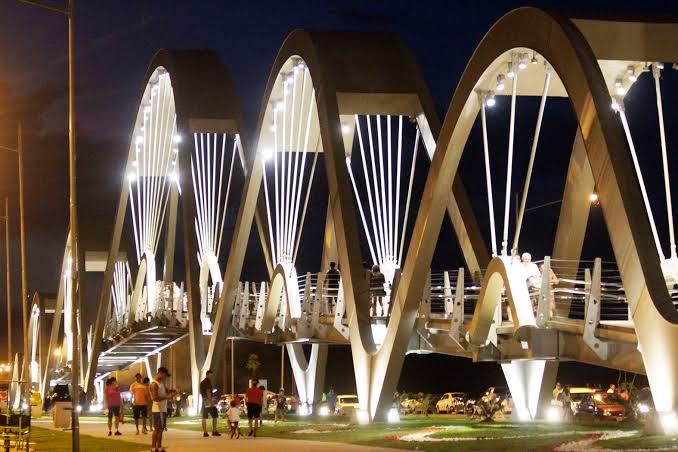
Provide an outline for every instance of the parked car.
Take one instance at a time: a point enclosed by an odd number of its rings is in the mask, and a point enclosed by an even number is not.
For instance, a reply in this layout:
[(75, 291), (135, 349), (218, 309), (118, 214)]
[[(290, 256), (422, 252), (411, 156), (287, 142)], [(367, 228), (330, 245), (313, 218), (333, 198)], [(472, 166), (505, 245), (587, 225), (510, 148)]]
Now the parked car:
[(595, 393), (585, 394), (577, 406), (576, 417), (581, 418), (597, 418), (622, 420), (626, 417), (626, 412), (624, 400), (617, 393), (596, 392)]
[(336, 405), (336, 413), (342, 415), (348, 415), (352, 413), (352, 411), (359, 409), (359, 401), (357, 395), (338, 395)]
[(464, 413), (464, 409), (467, 398), (466, 393), (460, 392), (452, 392), (448, 393), (445, 393), (436, 404), (436, 409), (438, 413)]
[[(584, 387), (570, 387), (570, 395), (571, 405), (572, 414), (576, 414), (579, 405), (581, 401), (585, 396), (585, 395), (595, 393), (596, 391), (595, 389)], [(558, 404), (556, 400), (552, 400), (552, 404), (562, 406), (562, 403)]]
[(405, 399), (401, 402), (400, 411), (405, 414), (431, 414), (436, 410), (434, 401), (440, 398), (438, 395), (432, 394), (426, 394), (420, 393), (410, 398)]

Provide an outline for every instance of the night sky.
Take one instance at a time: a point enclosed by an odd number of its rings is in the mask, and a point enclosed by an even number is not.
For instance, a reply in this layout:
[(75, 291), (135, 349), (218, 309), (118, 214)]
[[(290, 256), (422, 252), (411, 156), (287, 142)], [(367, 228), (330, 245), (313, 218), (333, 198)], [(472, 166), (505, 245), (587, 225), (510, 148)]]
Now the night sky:
[[(370, 1), (250, 1), (246, 2), (127, 0), (116, 1), (76, 0), (76, 65), (79, 190), (83, 239), (94, 248), (106, 249), (125, 159), (144, 74), (151, 57), (159, 48), (212, 48), (221, 56), (234, 81), (248, 128), (255, 126), (271, 64), (285, 36), (295, 28), (388, 31), (400, 36), (416, 56), (442, 118), (457, 82), (473, 50), (490, 26), (505, 13), (518, 6), (533, 5), (547, 9), (676, 16), (678, 5), (668, 1), (621, 2), (576, 0), (533, 2), (503, 1)], [(19, 117), (25, 124), (26, 155), (28, 284), (30, 291), (55, 292), (68, 223), (66, 22), (63, 17), (9, 0), (0, 0), (0, 144), (14, 145), (14, 122)], [(400, 386), (407, 391), (479, 390), (491, 384), (504, 384), (499, 366), (434, 355), (407, 357)], [(554, 101), (545, 118), (542, 135), (549, 158), (539, 159), (528, 206), (559, 199), (576, 125), (567, 101)], [(10, 196), (13, 233), (14, 344), (20, 339), (18, 204), (14, 156), (0, 153), (0, 196)], [(647, 79), (629, 94), (629, 119), (633, 129), (651, 142), (639, 158), (652, 171), (659, 171), (656, 118), (631, 105), (654, 93)], [(559, 210), (558, 206), (537, 211), (524, 221), (527, 246), (537, 258), (549, 253)], [(518, 114), (518, 124), (527, 124), (516, 136), (516, 147), (525, 150), (516, 158), (516, 180), (522, 180), (538, 101), (527, 99)], [(352, 390), (350, 353), (347, 347), (332, 347), (327, 383), (336, 385), (340, 392)], [(593, 211), (583, 257), (611, 257), (601, 213)], [(563, 377), (577, 383), (617, 380), (617, 372), (573, 364), (561, 366)], [(678, 76), (671, 70), (665, 72), (672, 88), (668, 88), (664, 112), (670, 120), (667, 133), (670, 148), (678, 142), (676, 96), (678, 92)], [(463, 265), (446, 222), (434, 261), (435, 268), (453, 268)], [(484, 182), (471, 178), (465, 181), (484, 235), (488, 235)], [(465, 174), (474, 174), (481, 169), (479, 127), (474, 128), (462, 164)], [(490, 141), (498, 145), (506, 140), (506, 118), (507, 102), (500, 100), (489, 121), (495, 120)], [(258, 249), (252, 248), (245, 271), (247, 277), (262, 278), (265, 272)], [(4, 251), (0, 287), (0, 356), (5, 357)], [(665, 219), (660, 177), (649, 180), (649, 190), (658, 207), (655, 216)], [(316, 266), (317, 252), (302, 253), (299, 264), (305, 272)], [(95, 310), (96, 279), (88, 281), (87, 302), (90, 312)], [(308, 249), (320, 233), (322, 226), (310, 225)], [(322, 207), (324, 186), (320, 188), (310, 207)], [(415, 185), (415, 199), (427, 176), (421, 170)], [(657, 224), (661, 234), (666, 230), (665, 223)]]

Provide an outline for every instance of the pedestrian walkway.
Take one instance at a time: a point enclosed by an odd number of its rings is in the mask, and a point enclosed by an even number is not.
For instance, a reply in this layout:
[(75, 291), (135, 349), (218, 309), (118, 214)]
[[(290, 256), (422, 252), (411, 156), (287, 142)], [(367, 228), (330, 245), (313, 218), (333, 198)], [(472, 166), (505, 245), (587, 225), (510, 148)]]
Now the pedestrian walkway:
[[(176, 429), (170, 428), (163, 436), (163, 442), (170, 452), (212, 452), (226, 447), (230, 450), (241, 451), (252, 451), (299, 452), (312, 451), (335, 452), (345, 451), (356, 452), (380, 452), (392, 451), (392, 449), (337, 443), (260, 437), (256, 438), (244, 437), (238, 440), (232, 440), (227, 436), (203, 438), (202, 432)], [(150, 445), (151, 435), (136, 435), (133, 422), (128, 422), (119, 426), (123, 436), (110, 438), (111, 441), (125, 441)], [(80, 424), (81, 434), (102, 438), (107, 437), (107, 431), (104, 419), (100, 421), (82, 420)], [(53, 429), (52, 421), (34, 421), (35, 426)]]

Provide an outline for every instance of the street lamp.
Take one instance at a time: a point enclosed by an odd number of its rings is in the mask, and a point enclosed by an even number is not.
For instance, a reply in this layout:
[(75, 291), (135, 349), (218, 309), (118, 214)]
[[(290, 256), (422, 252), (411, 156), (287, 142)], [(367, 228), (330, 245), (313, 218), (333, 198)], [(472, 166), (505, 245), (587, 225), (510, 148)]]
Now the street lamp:
[[(22, 314), (23, 350), (22, 373), (25, 379), (25, 386), (24, 393), (28, 394), (30, 390), (30, 380), (28, 370), (28, 328), (26, 298), (27, 294), (26, 268), (25, 249), (24, 206), (24, 183), (23, 158), (24, 154), (21, 122), (17, 122), (17, 144), (16, 148), (0, 146), (0, 150), (16, 153), (18, 157), (19, 191), (20, 227), (21, 278), (21, 298)], [(8, 335), (10, 335), (11, 324), (10, 319), (11, 309), (9, 303), (9, 268), (8, 270), (7, 280), (8, 290)], [(5, 207), (6, 233), (6, 240), (9, 241), (8, 215), (7, 200)], [(7, 249), (7, 264), (9, 267), (9, 249)]]
[[(75, 100), (74, 93), (74, 42), (73, 19), (74, 0), (67, 0), (66, 8), (59, 8), (32, 0), (18, 0), (23, 3), (61, 14), (67, 18), (68, 30), (68, 56), (69, 114), (68, 123), (69, 145), (69, 208), (71, 243), (71, 257), (74, 263), (71, 273), (71, 283), (73, 298), (71, 313), (71, 325), (77, 325), (77, 315), (79, 304), (79, 288), (77, 283), (79, 271), (78, 249), (79, 243), (77, 215), (76, 170)], [(79, 405), (79, 389), (78, 385), (79, 365), (78, 361), (79, 353), (79, 338), (77, 334), (72, 334), (72, 346), (73, 356), (71, 370), (72, 420), (72, 451), (79, 451), (79, 427), (77, 406)], [(23, 363), (26, 363), (27, 352)], [(27, 342), (25, 342), (25, 350), (27, 350)]]

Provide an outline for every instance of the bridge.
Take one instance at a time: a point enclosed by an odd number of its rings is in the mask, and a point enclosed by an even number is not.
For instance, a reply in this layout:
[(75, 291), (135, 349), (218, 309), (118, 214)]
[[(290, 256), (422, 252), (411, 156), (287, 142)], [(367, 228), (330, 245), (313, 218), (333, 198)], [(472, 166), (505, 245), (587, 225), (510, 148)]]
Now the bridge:
[[(228, 338), (242, 338), (287, 346), (301, 400), (317, 400), (323, 385), (328, 343), (350, 345), (363, 421), (385, 418), (406, 353), (439, 353), (501, 363), (520, 419), (534, 420), (554, 384), (559, 361), (571, 360), (647, 374), (664, 429), (678, 431), (678, 314), (673, 303), (678, 275), (662, 92), (670, 62), (678, 62), (678, 23), (559, 16), (534, 8), (520, 8), (502, 17), (487, 33), (468, 62), (441, 124), (413, 55), (396, 36), (380, 33), (294, 31), (286, 38), (273, 64), (256, 128), (245, 129), (231, 78), (219, 58), (211, 51), (165, 50), (158, 52), (148, 68), (131, 140), (107, 253), (86, 253), (81, 263), (104, 274), (93, 325), (69, 324), (73, 304), (67, 239), (61, 281), (52, 311), (34, 305), (31, 325), (48, 312), (54, 315), (48, 352), (38, 360), (36, 340), (32, 340), (33, 380), (43, 393), (56, 372), (68, 376), (69, 338), (78, 335), (86, 366), (79, 378), (89, 393), (109, 372), (143, 362), (150, 371), (150, 359), (182, 340), (188, 340), (193, 394), (205, 369), (220, 367)], [(553, 246), (535, 274), (530, 263), (517, 262), (534, 164), (555, 144), (539, 139), (546, 110), (562, 98), (577, 120)], [(625, 113), (634, 110), (656, 115), (660, 153), (651, 157), (661, 162), (664, 193), (650, 193), (638, 155), (645, 145), (637, 140)], [(609, 235), (614, 261), (581, 259), (594, 192)], [(485, 170), (473, 182), (485, 190), (489, 224), (480, 224), (459, 172), (461, 157), (475, 151)], [(529, 152), (516, 146), (516, 110), (531, 108), (533, 98), (539, 100), (524, 181), (514, 181), (514, 154)], [(241, 276), (253, 225), (265, 257), (268, 281), (245, 281)], [(458, 269), (431, 269), (434, 248), (443, 241), (458, 244), (464, 259)], [(495, 164), (496, 144), (489, 129), (508, 123), (507, 160)], [(316, 268), (299, 268), (297, 257), (311, 246), (322, 251)], [(379, 265), (386, 281), (376, 291), (363, 262)], [(329, 262), (338, 262), (341, 278), (337, 290), (324, 282)], [(224, 233), (229, 205), (239, 208), (232, 235)], [(655, 97), (648, 99), (631, 95), (641, 84), (652, 84)], [(450, 219), (454, 234), (439, 235), (445, 215)], [(653, 200), (666, 199), (666, 221), (652, 214), (663, 209)], [(427, 173), (422, 189), (413, 189), (418, 173)], [(505, 116), (493, 111), (500, 102), (510, 106)], [(312, 222), (324, 235), (304, 235)], [(371, 313), (373, 298), (381, 297), (383, 307)], [(183, 246), (183, 263), (176, 262), (176, 246)], [(511, 201), (516, 186), (522, 193), (520, 201)], [(469, 144), (476, 133), (481, 150)], [(52, 354), (64, 340), (62, 356)], [(313, 344), (308, 358), (302, 344)], [(573, 138), (563, 130), (560, 141)]]

